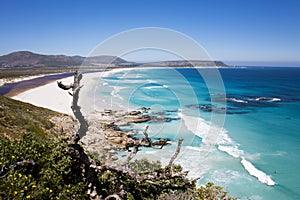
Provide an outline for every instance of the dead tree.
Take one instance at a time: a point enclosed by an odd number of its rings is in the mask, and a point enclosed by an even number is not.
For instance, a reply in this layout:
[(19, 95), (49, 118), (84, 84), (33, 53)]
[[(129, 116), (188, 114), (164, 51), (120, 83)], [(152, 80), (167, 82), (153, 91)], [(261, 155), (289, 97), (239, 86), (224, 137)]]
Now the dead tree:
[(80, 82), (82, 78), (82, 74), (79, 74), (78, 71), (75, 71), (73, 75), (74, 76), (74, 80), (72, 84), (66, 85), (61, 82), (61, 81), (56, 83), (59, 85), (57, 86), (64, 90), (67, 90), (72, 89), (72, 93), (68, 92), (73, 98), (71, 108), (73, 112), (75, 117), (79, 122), (79, 128), (76, 134), (79, 136), (78, 140), (84, 136), (88, 130), (88, 124), (83, 115), (81, 112), (81, 108), (78, 104), (80, 88), (81, 90), (82, 86), (80, 86)]
[(162, 138), (156, 141), (152, 141), (149, 137), (147, 132), (149, 127), (149, 125), (148, 124), (145, 128), (144, 132), (143, 130), (144, 137), (141, 138), (132, 143), (128, 143), (126, 146), (127, 149), (129, 150), (130, 147), (133, 147), (133, 150), (132, 150), (130, 155), (127, 158), (125, 162), (126, 166), (128, 164), (137, 153), (139, 151), (139, 147), (145, 147), (154, 148), (158, 148), (158, 146), (160, 146), (159, 149), (162, 149), (165, 145), (169, 145), (168, 141), (166, 139)]

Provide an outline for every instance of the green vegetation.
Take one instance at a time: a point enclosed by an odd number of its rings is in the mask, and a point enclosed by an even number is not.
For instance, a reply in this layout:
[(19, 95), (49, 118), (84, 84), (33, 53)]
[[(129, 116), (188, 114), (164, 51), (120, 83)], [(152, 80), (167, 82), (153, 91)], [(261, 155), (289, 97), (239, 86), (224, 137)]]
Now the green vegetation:
[(162, 168), (161, 162), (159, 161), (152, 161), (152, 162), (146, 159), (147, 158), (143, 158), (139, 160), (137, 160), (134, 162), (130, 162), (128, 167), (136, 173), (145, 173), (154, 171), (158, 169)]
[(0, 133), (8, 138), (12, 139), (16, 139), (20, 137), (24, 133), (28, 132), (32, 132), (40, 136), (40, 138), (45, 138), (45, 134), (50, 137), (50, 136), (55, 134), (54, 130), (50, 129), (55, 125), (49, 121), (49, 117), (58, 116), (62, 115), (62, 114), (46, 109), (34, 106), (30, 104), (17, 101), (0, 95)]
[[(41, 141), (38, 136), (32, 133), (25, 133), (20, 140), (10, 141), (2, 136), (0, 136), (0, 143), (1, 147), (0, 156), (0, 165), (4, 168), (23, 160), (33, 160), (35, 164), (26, 164), (20, 165), (12, 169), (0, 178), (0, 196), (4, 199), (89, 199), (87, 193), (88, 187), (84, 176), (82, 172), (82, 166), (79, 160), (73, 158), (66, 152), (67, 144), (67, 138), (61, 137), (58, 139), (49, 139)], [(172, 185), (184, 185), (181, 179), (177, 177), (168, 179), (156, 180), (150, 180), (156, 184), (153, 184), (147, 181), (138, 183), (125, 173), (109, 170), (105, 170), (98, 173), (96, 179), (98, 189), (97, 193), (105, 197), (119, 192), (121, 187), (124, 191), (124, 195), (125, 199), (155, 199), (159, 197), (161, 199), (174, 199), (185, 196), (188, 199), (225, 199), (226, 194), (221, 187), (216, 187), (210, 183), (203, 187), (196, 189), (195, 185), (189, 186), (184, 186), (178, 189), (170, 189)], [(137, 161), (138, 165), (147, 167), (154, 169), (158, 173), (163, 173), (168, 169), (158, 166), (157, 162), (150, 162), (145, 159)], [(173, 167), (175, 173), (182, 171), (180, 166)], [(142, 167), (137, 167), (144, 173), (152, 173), (153, 171), (146, 172)]]
[[(90, 199), (89, 191), (91, 182), (95, 186), (97, 194), (103, 199), (110, 195), (116, 194), (123, 199), (229, 199), (223, 189), (210, 183), (197, 189), (194, 181), (187, 182), (182, 176), (175, 174), (182, 174), (182, 168), (178, 165), (173, 165), (172, 170), (173, 176), (169, 176), (170, 168), (161, 166), (160, 162), (155, 162), (144, 159), (138, 160), (130, 163), (128, 167), (135, 172), (136, 177), (129, 173), (110, 167), (106, 167), (103, 163), (96, 159), (96, 165), (101, 167), (97, 170), (86, 165), (81, 156), (76, 157), (68, 151), (70, 146), (70, 140), (65, 136), (53, 137), (52, 126), (49, 120), (49, 116), (58, 115), (55, 112), (33, 106), (6, 98), (0, 97), (0, 103), (2, 115), (0, 122), (1, 133), (8, 127), (9, 132), (0, 135), (0, 199)], [(79, 144), (71, 146), (78, 150), (83, 149)], [(15, 122), (17, 117), (20, 117), (19, 121)]]
[(52, 199), (56, 198), (69, 199), (82, 199), (87, 198), (86, 190), (86, 186), (81, 175), (81, 169), (76, 160), (66, 153), (66, 146), (67, 148), (66, 138), (60, 138), (57, 140), (50, 139), (42, 140), (34, 133), (24, 133), (20, 139), (12, 142), (0, 135), (0, 143), (1, 147), (0, 156), (0, 165), (3, 167), (7, 167), (23, 160), (32, 160), (36, 164), (25, 164), (17, 166), (4, 175), (0, 179), (0, 196), (3, 199)]

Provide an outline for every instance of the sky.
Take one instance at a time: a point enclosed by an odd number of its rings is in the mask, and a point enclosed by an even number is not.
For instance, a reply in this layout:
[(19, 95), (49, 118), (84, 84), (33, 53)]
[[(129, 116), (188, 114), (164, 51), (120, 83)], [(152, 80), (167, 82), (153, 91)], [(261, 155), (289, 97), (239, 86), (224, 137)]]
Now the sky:
[(300, 66), (300, 1), (296, 0), (0, 0), (0, 55), (4, 55), (15, 51), (26, 50), (42, 54), (58, 54), (87, 56), (98, 44), (117, 34), (131, 29), (147, 27), (157, 27), (171, 29), (184, 34), (194, 40), (202, 46), (213, 60), (220, 60), (239, 65), (265, 65)]

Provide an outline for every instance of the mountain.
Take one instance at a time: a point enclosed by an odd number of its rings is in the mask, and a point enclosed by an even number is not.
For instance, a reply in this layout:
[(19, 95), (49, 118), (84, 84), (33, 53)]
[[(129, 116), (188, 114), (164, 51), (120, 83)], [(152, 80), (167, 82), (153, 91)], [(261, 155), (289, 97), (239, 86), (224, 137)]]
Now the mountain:
[(174, 61), (170, 61), (152, 62), (143, 64), (143, 65), (148, 66), (155, 66), (162, 67), (166, 66), (171, 67), (217, 67), (229, 67), (224, 62), (220, 61), (211, 61), (193, 60), (178, 60)]
[(38, 54), (27, 51), (20, 51), (18, 52), (14, 52), (0, 57), (0, 67), (4, 67), (8, 68), (13, 67), (66, 67), (70, 66), (74, 67), (83, 65), (86, 66), (104, 66), (111, 65), (109, 66), (128, 67), (142, 66), (165, 67), (212, 67), (216, 66), (221, 67), (229, 67), (221, 61), (211, 61), (191, 60), (165, 61), (157, 62), (141, 63), (129, 62), (116, 56), (111, 56), (105, 55), (90, 57), (75, 56), (57, 55), (46, 55)]
[(85, 66), (86, 65), (93, 65), (110, 64), (117, 65), (121, 63), (127, 63), (127, 61), (115, 56), (106, 56), (106, 55), (91, 57), (85, 58), (87, 57), (77, 56), (55, 55), (46, 55), (38, 54), (27, 51), (20, 51), (18, 52), (14, 52), (0, 57), (0, 67), (57, 67), (76, 66), (80, 66), (83, 62)]

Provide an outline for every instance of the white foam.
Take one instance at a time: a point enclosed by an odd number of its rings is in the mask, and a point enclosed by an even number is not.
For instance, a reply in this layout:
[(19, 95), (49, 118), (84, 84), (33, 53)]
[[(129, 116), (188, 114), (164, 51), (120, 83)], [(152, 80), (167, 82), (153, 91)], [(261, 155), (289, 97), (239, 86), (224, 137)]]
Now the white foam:
[(219, 145), (218, 148), (219, 150), (227, 153), (235, 158), (238, 158), (242, 156), (243, 154), (244, 156), (244, 154), (243, 150), (238, 149), (238, 146), (229, 146)]
[(210, 153), (214, 146), (218, 145), (218, 150), (225, 152), (229, 155), (235, 158), (242, 158), (241, 163), (249, 174), (258, 178), (259, 181), (266, 184), (271, 186), (276, 184), (271, 178), (271, 177), (267, 175), (262, 171), (258, 170), (251, 162), (247, 161), (244, 157), (244, 151), (239, 149), (237, 144), (231, 139), (226, 130), (223, 129), (216, 126), (211, 125), (203, 119), (189, 116), (179, 113), (184, 121), (187, 129), (191, 131), (196, 135), (202, 138), (202, 143), (200, 147), (194, 147), (188, 146), (187, 149), (200, 152), (202, 156), (204, 152)]
[(280, 98), (276, 98), (264, 97), (259, 97), (254, 100), (259, 101), (263, 101), (272, 102), (281, 101), (281, 99)]
[(200, 152), (201, 150), (201, 148), (193, 146), (187, 146), (186, 149), (187, 149)]
[(281, 99), (277, 98), (273, 98), (273, 99), (269, 101), (281, 101)]
[(244, 167), (248, 172), (251, 175), (257, 177), (260, 182), (267, 184), (267, 185), (272, 186), (276, 184), (272, 179), (271, 176), (270, 176), (266, 174), (262, 171), (258, 170), (252, 163), (243, 158), (242, 157), (241, 162)]
[(248, 103), (248, 101), (234, 98), (228, 98), (228, 100), (240, 103)]
[(241, 182), (246, 180), (247, 181), (252, 180), (247, 175), (241, 172), (229, 169), (219, 169), (211, 172), (211, 175), (215, 183), (215, 184), (222, 185), (227, 185), (232, 183), (237, 184), (235, 183)]
[(111, 94), (111, 96), (115, 98), (120, 98), (118, 99), (123, 100), (123, 97), (119, 94), (121, 90), (127, 88), (125, 87), (117, 86), (113, 86), (113, 89), (110, 94)]
[(168, 88), (168, 86), (166, 85), (158, 85), (154, 86), (150, 86), (144, 87), (146, 89), (157, 89)]
[(213, 145), (222, 144), (233, 144), (233, 142), (229, 136), (226, 130), (224, 129), (210, 124), (203, 119), (195, 117), (188, 116), (181, 113), (178, 115), (183, 119), (186, 126), (188, 130), (192, 132), (196, 135), (202, 138), (202, 141), (204, 145), (215, 146)]

